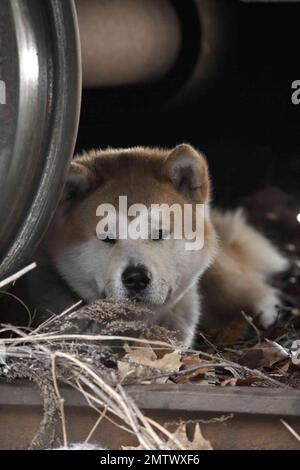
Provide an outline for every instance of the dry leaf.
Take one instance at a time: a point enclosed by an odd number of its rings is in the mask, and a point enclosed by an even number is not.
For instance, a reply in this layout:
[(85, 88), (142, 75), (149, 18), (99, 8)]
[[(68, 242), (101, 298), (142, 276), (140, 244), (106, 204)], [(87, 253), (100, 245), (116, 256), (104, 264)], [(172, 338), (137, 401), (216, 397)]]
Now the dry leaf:
[[(211, 445), (210, 441), (206, 440), (202, 435), (199, 423), (196, 424), (193, 439), (193, 441), (190, 441), (187, 436), (186, 424), (182, 422), (178, 427), (174, 433), (173, 432), (174, 437), (178, 440), (185, 450), (211, 450), (213, 449)], [(172, 449), (173, 444), (169, 440), (170, 449)]]
[(200, 380), (206, 377), (209, 372), (208, 368), (202, 366), (203, 361), (198, 357), (200, 356), (189, 356), (182, 358), (181, 363), (182, 361), (182, 370), (186, 370), (186, 374), (180, 376), (176, 379), (176, 383), (182, 384), (192, 380)]
[(279, 344), (277, 342), (266, 339), (266, 343), (262, 349), (263, 349), (264, 355), (270, 366), (271, 366), (276, 363), (288, 358), (289, 356), (288, 350)]
[(151, 346), (153, 350), (156, 355), (157, 359), (160, 359), (166, 355), (164, 354), (167, 354), (173, 351), (173, 348), (166, 348), (156, 347), (152, 345)]
[[(202, 435), (199, 423), (196, 424), (193, 439), (193, 441), (190, 441), (187, 436), (186, 424), (182, 422), (178, 427), (173, 434), (174, 438), (178, 441), (185, 450), (213, 450), (210, 441), (206, 440)], [(166, 444), (165, 450), (172, 450), (177, 449), (176, 444), (170, 439)], [(126, 447), (122, 446), (122, 450), (144, 450), (144, 446), (140, 445), (136, 447)]]
[(156, 368), (163, 371), (168, 371), (172, 372), (175, 371), (177, 372), (181, 366), (181, 358), (180, 354), (176, 351), (173, 351), (175, 352), (165, 354), (162, 359), (157, 359), (154, 364), (155, 364), (155, 368)]
[[(124, 378), (130, 374), (132, 369), (132, 375), (141, 378), (147, 378), (148, 372), (145, 368), (150, 368), (162, 372), (171, 372), (170, 373), (178, 372), (181, 365), (181, 357), (179, 351), (174, 351), (170, 353), (166, 353), (162, 358), (158, 359), (156, 354), (150, 346), (139, 349), (132, 349), (127, 344), (124, 348), (127, 353), (121, 361), (118, 361), (118, 369), (121, 378)], [(155, 380), (160, 383), (165, 383), (168, 381), (168, 377), (162, 377)]]
[(242, 353), (239, 359), (239, 363), (244, 366), (247, 366), (248, 368), (255, 369), (263, 366), (267, 364), (266, 363), (263, 352), (261, 348), (245, 348), (242, 352)]
[(250, 326), (243, 320), (221, 329), (220, 328), (211, 330), (207, 333), (215, 344), (220, 344), (233, 343), (242, 337), (246, 333)]
[(136, 349), (131, 347), (125, 344), (124, 348), (126, 352), (125, 358), (129, 358), (133, 360), (135, 363), (144, 365), (148, 365), (157, 359), (157, 357), (150, 345), (145, 345), (144, 347)]
[(186, 374), (178, 377), (177, 379), (176, 377), (176, 383), (181, 384), (193, 381), (193, 382), (198, 381), (196, 382), (201, 381), (205, 378), (206, 374), (208, 371), (208, 369), (202, 368), (200, 369), (198, 369)]
[(205, 368), (207, 367), (203, 367), (203, 360), (197, 355), (193, 355), (191, 356), (187, 356), (182, 358), (181, 362), (183, 367), (182, 368), (187, 370), (199, 366), (199, 368)]
[(256, 376), (250, 376), (245, 378), (239, 379), (237, 379), (237, 381), (236, 385), (239, 386), (253, 386), (257, 384), (259, 384), (263, 381), (262, 377)]
[(229, 378), (231, 379), (227, 379), (222, 382), (221, 381), (221, 386), (236, 386), (237, 384), (238, 379), (236, 378)]
[(117, 364), (119, 376), (122, 382), (126, 377), (127, 377), (134, 371), (128, 362), (122, 361), (117, 361)]
[(252, 348), (244, 350), (240, 360), (240, 364), (246, 365), (251, 368), (266, 367), (270, 367), (277, 363), (289, 358), (289, 354), (288, 350), (283, 347), (275, 341), (268, 340), (266, 339), (263, 343)]
[(280, 371), (284, 373), (282, 374), (286, 374), (289, 370), (290, 366), (290, 360), (286, 361), (283, 365), (282, 364), (279, 368)]

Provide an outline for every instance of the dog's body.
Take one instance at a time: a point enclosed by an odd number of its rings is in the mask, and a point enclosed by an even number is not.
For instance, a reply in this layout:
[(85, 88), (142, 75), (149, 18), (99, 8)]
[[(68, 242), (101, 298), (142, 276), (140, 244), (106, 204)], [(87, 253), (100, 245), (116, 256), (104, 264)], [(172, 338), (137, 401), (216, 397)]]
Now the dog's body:
[[(254, 316), (261, 313), (262, 324), (266, 325), (274, 320), (278, 301), (276, 291), (267, 284), (267, 277), (286, 268), (286, 262), (265, 238), (246, 224), (242, 215), (238, 212), (224, 214), (210, 210), (210, 184), (206, 159), (189, 145), (180, 145), (171, 151), (144, 148), (98, 151), (93, 151), (73, 160), (64, 196), (44, 240), (39, 268), (28, 277), (29, 288), (39, 307), (58, 314), (79, 298), (89, 303), (100, 298), (130, 298), (145, 304), (153, 311), (155, 320), (177, 330), (179, 340), (191, 346), (202, 311), (206, 320), (215, 320), (223, 325), (242, 310)], [(183, 208), (186, 203), (192, 205), (192, 224), (195, 229), (196, 204), (205, 204), (205, 209), (203, 213), (204, 243), (201, 249), (190, 251), (186, 249), (186, 238), (174, 240), (174, 225), (170, 227), (170, 239), (116, 239), (109, 236), (100, 240), (95, 234), (98, 222), (97, 209), (100, 203), (116, 206), (120, 195), (128, 196), (128, 204), (141, 203), (148, 207), (152, 204), (177, 204)], [(160, 229), (164, 230), (164, 220), (162, 216)]]

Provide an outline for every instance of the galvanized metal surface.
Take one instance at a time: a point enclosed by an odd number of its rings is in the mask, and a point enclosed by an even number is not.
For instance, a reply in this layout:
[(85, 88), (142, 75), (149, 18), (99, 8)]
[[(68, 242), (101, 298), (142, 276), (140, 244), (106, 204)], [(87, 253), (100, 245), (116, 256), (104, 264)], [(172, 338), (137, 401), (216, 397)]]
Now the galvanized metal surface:
[(32, 252), (48, 223), (59, 199), (63, 179), (73, 153), (78, 126), (81, 86), (81, 71), (78, 33), (75, 8), (72, 0), (5, 0), (1, 0), (0, 19), (0, 78), (5, 85), (6, 91), (5, 104), (0, 104), (0, 186), (1, 190), (0, 207), (0, 279), (6, 277), (30, 259)]

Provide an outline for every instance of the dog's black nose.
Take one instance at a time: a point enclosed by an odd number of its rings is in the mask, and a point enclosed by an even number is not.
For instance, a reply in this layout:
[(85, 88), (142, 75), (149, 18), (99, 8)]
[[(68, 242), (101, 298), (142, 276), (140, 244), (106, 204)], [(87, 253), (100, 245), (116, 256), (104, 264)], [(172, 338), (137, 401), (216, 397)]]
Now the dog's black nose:
[(137, 266), (128, 266), (124, 271), (122, 275), (122, 281), (124, 285), (127, 289), (133, 293), (137, 293), (143, 291), (149, 284), (151, 279), (151, 275), (144, 265), (139, 265)]

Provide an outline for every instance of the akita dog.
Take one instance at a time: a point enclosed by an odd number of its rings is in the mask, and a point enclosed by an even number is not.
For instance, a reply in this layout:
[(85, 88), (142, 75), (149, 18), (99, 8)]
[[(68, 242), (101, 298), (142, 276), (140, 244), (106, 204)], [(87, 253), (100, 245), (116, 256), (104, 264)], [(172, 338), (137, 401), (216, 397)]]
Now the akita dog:
[[(266, 282), (270, 276), (285, 269), (287, 265), (286, 261), (265, 237), (247, 224), (241, 211), (222, 213), (210, 209), (210, 183), (207, 159), (190, 145), (182, 144), (172, 150), (144, 148), (94, 150), (77, 157), (72, 162), (63, 197), (43, 242), (40, 267), (28, 277), (28, 284), (37, 305), (58, 314), (78, 297), (88, 303), (103, 298), (132, 299), (150, 308), (157, 323), (165, 325), (176, 331), (180, 340), (187, 346), (192, 345), (199, 322), (213, 323), (217, 326), (226, 324), (242, 311), (258, 317), (262, 325), (266, 326), (274, 321), (277, 315), (278, 293)], [(128, 205), (141, 204), (147, 208), (154, 204), (185, 208), (189, 205), (191, 219), (190, 230), (203, 241), (199, 249), (187, 249), (188, 234), (184, 232), (182, 238), (174, 236), (175, 226), (174, 215), (167, 225), (164, 212), (154, 223), (156, 237), (151, 232), (149, 237), (118, 237), (115, 232), (96, 233), (99, 226), (99, 205), (106, 207), (117, 207), (120, 196), (126, 196)], [(120, 225), (120, 214), (115, 212), (115, 223)], [(127, 214), (129, 222), (135, 218)], [(196, 223), (199, 214), (201, 224)], [(198, 207), (205, 208), (197, 213)]]

